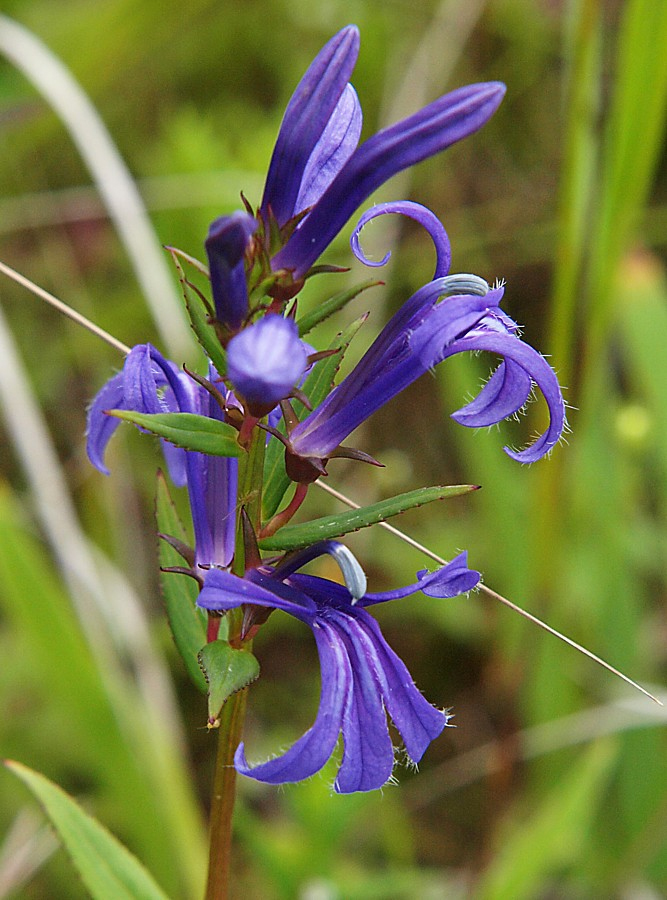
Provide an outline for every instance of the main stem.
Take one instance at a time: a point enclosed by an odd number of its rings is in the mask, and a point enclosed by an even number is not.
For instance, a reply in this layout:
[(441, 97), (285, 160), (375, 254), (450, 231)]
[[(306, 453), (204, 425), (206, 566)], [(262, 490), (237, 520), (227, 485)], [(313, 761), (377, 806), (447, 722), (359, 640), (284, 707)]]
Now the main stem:
[[(232, 858), (232, 822), (235, 799), (236, 771), (234, 764), (234, 755), (241, 739), (246, 710), (247, 688), (229, 697), (221, 710), (218, 732), (218, 743), (210, 817), (210, 840), (208, 877), (205, 900), (227, 900), (229, 893)], [(266, 437), (261, 429), (255, 427), (247, 455), (240, 460), (239, 485), (239, 507), (245, 507), (256, 531), (260, 531), (264, 452)], [(240, 639), (243, 617), (243, 609), (236, 609), (227, 614), (229, 643), (236, 644)], [(243, 576), (245, 567), (245, 554), (239, 525), (232, 571), (239, 576)]]
[(247, 688), (230, 697), (222, 709), (219, 731), (219, 738), (210, 815), (210, 842), (208, 879), (206, 893), (206, 900), (228, 900), (231, 868), (232, 820), (235, 796), (236, 770), (234, 766), (234, 753), (241, 738), (245, 713)]

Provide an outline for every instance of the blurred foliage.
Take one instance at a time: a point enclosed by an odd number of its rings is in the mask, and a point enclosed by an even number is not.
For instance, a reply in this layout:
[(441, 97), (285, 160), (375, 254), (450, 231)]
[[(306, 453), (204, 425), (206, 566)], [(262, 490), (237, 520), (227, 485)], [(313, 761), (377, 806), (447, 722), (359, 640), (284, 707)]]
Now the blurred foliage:
[[(489, 372), (487, 359), (454, 359), (374, 417), (363, 446), (388, 464), (379, 471), (341, 460), (331, 465), (331, 481), (362, 504), (430, 483), (480, 483), (484, 490), (402, 518), (403, 528), (448, 558), (464, 547), (489, 584), (647, 684), (665, 682), (667, 624), (667, 284), (663, 270), (666, 176), (662, 147), (665, 120), (667, 5), (663, 0), (468, 0), (422, 1), (193, 0), (189, 3), (118, 0), (6, 0), (2, 10), (33, 31), (66, 63), (91, 97), (138, 182), (160, 239), (199, 257), (209, 220), (238, 206), (240, 189), (256, 204), (284, 105), (310, 59), (329, 36), (350, 20), (361, 26), (362, 50), (354, 78), (364, 110), (366, 135), (452, 87), (475, 80), (503, 79), (509, 92), (497, 115), (480, 133), (382, 190), (382, 199), (409, 196), (434, 208), (453, 239), (454, 269), (507, 280), (505, 307), (566, 379), (573, 434), (550, 460), (522, 469), (500, 451), (538, 429), (544, 411), (535, 403), (525, 418), (487, 434), (468, 432), (447, 419)], [(244, 779), (238, 813), (238, 896), (270, 898), (601, 897), (664, 896), (667, 892), (667, 777), (664, 714), (592, 663), (489, 600), (477, 595), (448, 602), (417, 598), (379, 610), (383, 630), (431, 702), (454, 707), (456, 726), (430, 748), (419, 774), (399, 769), (400, 786), (372, 796), (332, 797), (329, 774), (279, 792)], [(174, 653), (160, 602), (153, 519), (157, 449), (149, 439), (129, 432), (110, 449), (113, 475), (105, 480), (88, 465), (84, 451), (85, 404), (120, 361), (114, 351), (8, 281), (1, 282), (0, 300), (48, 424), (85, 532), (128, 578), (143, 603), (157, 660), (171, 669), (183, 716), (187, 748), (143, 720), (141, 688), (117, 696), (67, 597), (67, 573), (46, 542), (36, 497), (4, 423), (0, 502), (0, 745), (2, 752), (40, 770), (75, 795), (137, 853), (171, 896), (197, 896), (197, 868), (214, 748), (204, 726), (207, 709)], [(132, 271), (68, 134), (23, 76), (0, 63), (0, 257), (127, 343), (157, 339)], [(310, 724), (318, 702), (317, 660), (307, 632), (276, 615), (255, 643), (263, 675), (251, 692), (247, 739), (254, 759), (287, 743)], [(373, 311), (360, 343), (431, 273), (428, 242), (408, 223), (377, 224), (363, 233), (368, 254), (394, 248), (384, 287), (363, 294), (350, 305), (349, 318)], [(0, 857), (0, 897), (81, 896), (61, 851), (41, 861), (38, 830), (23, 841), (35, 869), (10, 878), (6, 854), (28, 795), (3, 772), (0, 829), (9, 836)], [(375, 589), (409, 582), (424, 562), (420, 554), (378, 529), (350, 537)], [(305, 293), (306, 307), (368, 275), (356, 263), (352, 275), (314, 279)], [(124, 685), (141, 681), (127, 648), (118, 656)], [(345, 235), (331, 249), (327, 262), (349, 264)], [(312, 490), (308, 510), (322, 516), (334, 508)], [(168, 789), (174, 785), (194, 774), (197, 798)], [(314, 336), (326, 346), (335, 326), (325, 322)], [(165, 769), (161, 746), (174, 756)]]

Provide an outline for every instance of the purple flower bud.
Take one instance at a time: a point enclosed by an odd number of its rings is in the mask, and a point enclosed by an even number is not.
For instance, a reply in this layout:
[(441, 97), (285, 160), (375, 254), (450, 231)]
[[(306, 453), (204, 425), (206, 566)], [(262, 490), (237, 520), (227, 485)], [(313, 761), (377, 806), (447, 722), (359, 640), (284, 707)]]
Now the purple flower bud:
[(231, 215), (218, 218), (211, 224), (205, 245), (210, 267), (211, 285), (217, 318), (232, 331), (238, 330), (248, 312), (248, 298), (244, 258), (251, 239), (258, 226), (257, 220), (245, 212), (237, 211)]
[(227, 349), (227, 374), (237, 394), (244, 399), (253, 415), (262, 416), (274, 408), (279, 401), (288, 397), (303, 375), (307, 366), (307, 351), (299, 336), (294, 321), (275, 314), (269, 314), (237, 334), (230, 342)]

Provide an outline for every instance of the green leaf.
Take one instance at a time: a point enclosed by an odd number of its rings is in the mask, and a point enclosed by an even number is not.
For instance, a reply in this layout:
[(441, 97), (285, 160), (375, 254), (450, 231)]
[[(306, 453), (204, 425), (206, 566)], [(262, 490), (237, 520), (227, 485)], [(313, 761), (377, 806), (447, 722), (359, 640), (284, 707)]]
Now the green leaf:
[(317, 308), (297, 319), (299, 334), (302, 338), (320, 323), (342, 308), (361, 293), (371, 287), (382, 285), (382, 281), (370, 279), (346, 291), (336, 294), (317, 306)]
[(79, 805), (60, 788), (38, 773), (17, 762), (8, 760), (4, 764), (24, 782), (41, 804), (68, 852), (74, 865), (91, 895), (100, 900), (168, 900), (167, 896), (158, 886), (143, 865), (101, 824), (81, 809)]
[[(184, 575), (161, 571), (161, 586), (169, 623), (176, 647), (183, 660), (190, 678), (203, 693), (207, 692), (207, 684), (198, 661), (199, 650), (206, 642), (205, 614), (195, 606), (199, 588), (194, 580)], [(186, 541), (186, 534), (172, 500), (163, 474), (158, 472), (156, 499), (156, 516), (158, 532)], [(177, 551), (166, 541), (160, 539), (158, 549), (159, 561), (161, 568), (183, 565), (183, 560)]]
[(108, 414), (136, 425), (184, 449), (217, 456), (230, 457), (242, 456), (243, 451), (237, 441), (237, 432), (232, 426), (213, 418), (189, 413), (166, 413), (148, 414), (118, 409), (109, 411)]
[(233, 694), (241, 690), (259, 678), (259, 664), (256, 658), (249, 650), (232, 648), (226, 641), (217, 640), (204, 645), (199, 654), (199, 660), (207, 681), (209, 693), (208, 711), (210, 724), (216, 722), (226, 700)]
[(475, 485), (455, 485), (423, 488), (401, 494), (372, 505), (334, 515), (323, 517), (300, 525), (288, 525), (282, 528), (274, 535), (259, 541), (260, 548), (267, 551), (282, 550), (296, 550), (310, 545), (318, 541), (331, 539), (383, 521), (405, 511), (433, 501), (461, 496), (477, 489)]
[[(214, 328), (210, 323), (209, 312), (203, 298), (195, 287), (186, 278), (183, 269), (175, 252), (171, 250), (172, 259), (177, 270), (192, 328), (200, 344), (220, 375), (224, 376), (226, 372), (226, 355), (219, 341)], [(186, 256), (193, 265), (198, 262)]]
[[(331, 391), (333, 382), (343, 357), (353, 338), (367, 317), (362, 315), (350, 325), (346, 330), (335, 337), (328, 348), (337, 352), (319, 361), (314, 367), (306, 379), (302, 389), (315, 409)], [(284, 458), (284, 448), (280, 440), (274, 439), (267, 444), (264, 470), (263, 515), (266, 520), (270, 519), (276, 512), (291, 482), (285, 471)], [(301, 420), (308, 411), (302, 403), (295, 401), (293, 405), (297, 415)], [(280, 422), (280, 430), (285, 433), (284, 423)]]

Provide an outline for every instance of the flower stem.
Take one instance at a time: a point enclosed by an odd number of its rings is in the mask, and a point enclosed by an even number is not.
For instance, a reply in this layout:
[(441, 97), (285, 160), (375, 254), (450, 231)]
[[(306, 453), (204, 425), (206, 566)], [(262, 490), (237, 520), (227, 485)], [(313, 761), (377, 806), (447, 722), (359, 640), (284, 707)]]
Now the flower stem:
[[(227, 900), (230, 888), (232, 836), (232, 819), (235, 800), (236, 770), (234, 766), (234, 754), (241, 740), (246, 708), (247, 688), (231, 696), (224, 704), (220, 716), (218, 743), (210, 817), (210, 839), (208, 879), (205, 900)], [(258, 428), (254, 428), (247, 449), (247, 453), (242, 457), (239, 475), (239, 508), (245, 508), (257, 532), (261, 523), (261, 506), (264, 454), (266, 440), (264, 432)], [(227, 612), (228, 633), (227, 638), (232, 647), (240, 643), (243, 626), (243, 608)], [(242, 524), (239, 520), (234, 560), (231, 570), (240, 576), (244, 575), (245, 561)], [(253, 644), (248, 640), (245, 645), (249, 650)]]
[(247, 688), (230, 697), (222, 709), (219, 730), (219, 739), (210, 816), (210, 842), (208, 879), (205, 900), (228, 900), (231, 866), (232, 820), (235, 797), (236, 770), (233, 763), (234, 753), (241, 737), (245, 713)]

